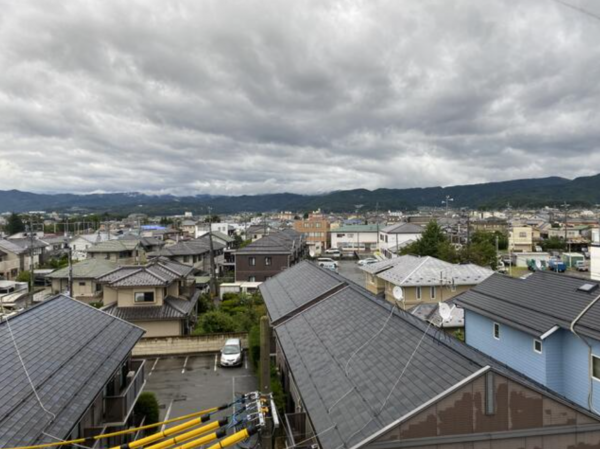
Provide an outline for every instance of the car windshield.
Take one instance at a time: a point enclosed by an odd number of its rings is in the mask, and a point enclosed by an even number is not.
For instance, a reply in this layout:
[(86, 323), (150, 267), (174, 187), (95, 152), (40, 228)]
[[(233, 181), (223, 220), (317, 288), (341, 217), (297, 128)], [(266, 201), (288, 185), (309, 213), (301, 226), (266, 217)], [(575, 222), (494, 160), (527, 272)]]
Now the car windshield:
[(237, 346), (233, 345), (228, 345), (224, 347), (222, 353), (228, 355), (237, 354), (239, 353), (239, 349)]

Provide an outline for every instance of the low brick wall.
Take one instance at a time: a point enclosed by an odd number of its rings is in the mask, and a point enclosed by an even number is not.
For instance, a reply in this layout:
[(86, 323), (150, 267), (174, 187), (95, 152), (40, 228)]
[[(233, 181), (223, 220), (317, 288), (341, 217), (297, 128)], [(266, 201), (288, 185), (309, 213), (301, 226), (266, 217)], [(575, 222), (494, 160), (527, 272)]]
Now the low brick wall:
[(198, 354), (205, 353), (214, 353), (221, 350), (226, 340), (230, 338), (241, 338), (243, 348), (247, 348), (248, 340), (248, 333), (225, 333), (223, 334), (213, 334), (198, 336), (166, 337), (145, 338), (139, 341), (133, 349), (133, 357), (146, 357), (170, 355)]

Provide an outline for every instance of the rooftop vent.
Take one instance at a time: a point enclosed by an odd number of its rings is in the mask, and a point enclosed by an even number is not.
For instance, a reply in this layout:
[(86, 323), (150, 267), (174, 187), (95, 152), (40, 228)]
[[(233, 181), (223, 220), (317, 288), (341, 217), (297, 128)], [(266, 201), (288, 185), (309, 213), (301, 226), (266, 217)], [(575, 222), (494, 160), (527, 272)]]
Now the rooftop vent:
[(593, 291), (597, 288), (598, 288), (598, 284), (595, 284), (588, 283), (581, 285), (577, 290), (582, 292), (589, 293)]

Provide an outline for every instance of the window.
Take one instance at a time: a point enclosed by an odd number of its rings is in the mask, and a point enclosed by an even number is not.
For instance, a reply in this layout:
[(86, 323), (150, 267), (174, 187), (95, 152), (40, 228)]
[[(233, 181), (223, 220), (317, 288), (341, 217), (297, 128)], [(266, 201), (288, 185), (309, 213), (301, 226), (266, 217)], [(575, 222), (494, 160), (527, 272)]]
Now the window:
[(256, 264), (256, 258), (254, 257), (249, 257), (249, 265), (251, 266), (255, 266)]
[(85, 281), (81, 281), (79, 282), (78, 283), (79, 286), (84, 286), (86, 285)]
[(534, 351), (537, 353), (541, 354), (542, 352), (542, 341), (540, 340), (534, 339)]
[(154, 292), (135, 292), (135, 299), (134, 297), (135, 302), (145, 303), (148, 302), (154, 302)]
[(265, 257), (265, 265), (267, 266), (271, 266), (272, 264), (272, 258), (270, 257)]
[(500, 339), (500, 326), (499, 324), (494, 322), (493, 325), (493, 337), (498, 340)]
[(592, 355), (592, 375), (594, 379), (600, 381), (600, 356)]
[(256, 282), (256, 277), (254, 276), (249, 276), (248, 278), (248, 282)]
[(422, 293), (420, 285), (419, 287), (416, 287), (416, 298), (417, 300), (421, 300), (422, 298)]
[(430, 299), (435, 300), (436, 298), (436, 288), (435, 286), (431, 286), (430, 289)]
[(527, 233), (525, 232), (519, 232), (519, 238), (527, 238)]
[(317, 228), (320, 228), (321, 227), (321, 223), (319, 222), (315, 224), (316, 229)]

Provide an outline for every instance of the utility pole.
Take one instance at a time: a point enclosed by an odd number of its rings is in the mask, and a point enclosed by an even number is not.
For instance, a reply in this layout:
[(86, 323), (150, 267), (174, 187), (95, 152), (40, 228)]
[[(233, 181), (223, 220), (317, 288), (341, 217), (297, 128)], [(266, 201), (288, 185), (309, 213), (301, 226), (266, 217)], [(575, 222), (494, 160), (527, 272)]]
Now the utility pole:
[(33, 223), (32, 219), (30, 217), (29, 228), (29, 245), (30, 267), (29, 288), (29, 292), (32, 296), (34, 288), (34, 256)]
[(566, 200), (563, 204), (564, 210), (564, 233), (565, 245), (565, 249), (567, 249), (568, 235), (567, 227), (568, 223), (568, 207), (571, 205), (566, 203)]
[[(271, 393), (271, 362), (270, 358), (271, 346), (271, 330), (268, 317), (263, 315), (260, 320), (260, 390), (262, 394), (267, 395)], [(266, 431), (261, 439), (261, 447), (264, 449), (272, 449), (272, 434), (271, 429), (272, 423), (268, 421)]]
[(450, 202), (453, 202), (454, 200), (450, 195), (446, 195), (445, 200), (442, 201), (442, 204), (445, 204), (445, 210), (446, 208), (445, 215), (446, 216), (448, 216)]
[(211, 295), (214, 299), (217, 295), (216, 276), (214, 253), (212, 234), (212, 209), (210, 206), (207, 208), (209, 215), (209, 231), (208, 229), (209, 237), (210, 263), (211, 267), (211, 281), (210, 285), (211, 289)]

